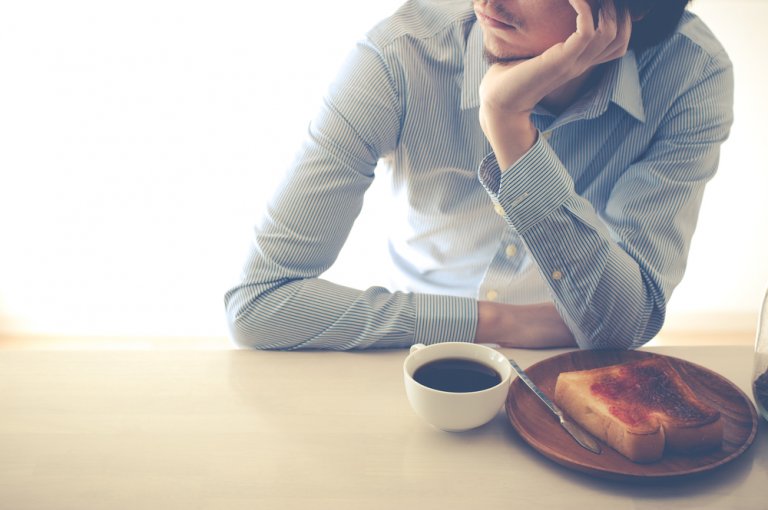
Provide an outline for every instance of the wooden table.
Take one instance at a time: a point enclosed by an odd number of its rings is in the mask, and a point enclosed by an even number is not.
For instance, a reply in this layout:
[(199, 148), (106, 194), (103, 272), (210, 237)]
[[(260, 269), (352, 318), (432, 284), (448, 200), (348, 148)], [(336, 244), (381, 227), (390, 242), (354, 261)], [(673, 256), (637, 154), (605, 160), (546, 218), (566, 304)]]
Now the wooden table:
[[(597, 479), (563, 468), (538, 454), (520, 439), (502, 412), (488, 425), (466, 433), (447, 433), (431, 428), (414, 415), (405, 398), (402, 380), (403, 351), (361, 353), (217, 351), (0, 351), (0, 510), (235, 509), (404, 509), (535, 508), (645, 509), (668, 508), (724, 509), (768, 509), (768, 434), (763, 420), (755, 443), (742, 457), (720, 469), (688, 479), (646, 485)], [(683, 358), (711, 369), (730, 379), (751, 397), (752, 350), (749, 346), (711, 347), (656, 347), (648, 350)], [(524, 367), (563, 351), (507, 351)]]

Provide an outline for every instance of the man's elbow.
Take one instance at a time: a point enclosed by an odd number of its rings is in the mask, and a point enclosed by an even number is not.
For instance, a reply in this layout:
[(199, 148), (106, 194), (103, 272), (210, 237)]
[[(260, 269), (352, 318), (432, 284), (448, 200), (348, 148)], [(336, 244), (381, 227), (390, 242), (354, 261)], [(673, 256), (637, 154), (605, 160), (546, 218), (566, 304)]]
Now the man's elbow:
[(263, 350), (286, 349), (275, 344), (275, 335), (271, 335), (265, 329), (264, 318), (256, 319), (254, 308), (258, 309), (258, 302), (253, 300), (242, 300), (239, 290), (232, 290), (225, 295), (225, 313), (231, 342), (238, 348)]

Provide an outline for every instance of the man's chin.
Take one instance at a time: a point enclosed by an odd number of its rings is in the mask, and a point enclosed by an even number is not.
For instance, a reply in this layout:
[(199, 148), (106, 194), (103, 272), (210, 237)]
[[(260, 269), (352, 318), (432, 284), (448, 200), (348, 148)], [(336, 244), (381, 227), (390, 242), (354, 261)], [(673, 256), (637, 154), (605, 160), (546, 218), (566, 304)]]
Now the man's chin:
[(486, 48), (484, 48), (483, 53), (484, 58), (489, 65), (500, 64), (504, 64), (515, 63), (523, 61), (530, 59), (534, 57), (533, 55), (521, 56), (523, 55), (515, 55), (509, 56), (496, 54), (490, 51)]

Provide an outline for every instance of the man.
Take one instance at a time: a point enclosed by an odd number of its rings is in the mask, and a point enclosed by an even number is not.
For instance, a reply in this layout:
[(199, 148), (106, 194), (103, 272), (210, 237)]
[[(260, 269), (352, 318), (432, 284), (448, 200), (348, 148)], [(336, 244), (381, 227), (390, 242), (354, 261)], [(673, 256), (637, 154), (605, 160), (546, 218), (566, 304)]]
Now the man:
[[(720, 144), (726, 139), (732, 120), (732, 69), (726, 53), (701, 21), (685, 10), (685, 0), (489, 0), (412, 0), (370, 32), (351, 56), (311, 126), (306, 143), (255, 231), (253, 246), (239, 282), (224, 297), (233, 338), (239, 345), (269, 349), (352, 349), (407, 346), (417, 342), (472, 341), (519, 347), (635, 348), (650, 340), (663, 325), (666, 305), (682, 275), (705, 184), (716, 172)], [(391, 181), (393, 201), (387, 210), (392, 281), (389, 288), (350, 289), (317, 278), (333, 263), (358, 213), (377, 164)]]

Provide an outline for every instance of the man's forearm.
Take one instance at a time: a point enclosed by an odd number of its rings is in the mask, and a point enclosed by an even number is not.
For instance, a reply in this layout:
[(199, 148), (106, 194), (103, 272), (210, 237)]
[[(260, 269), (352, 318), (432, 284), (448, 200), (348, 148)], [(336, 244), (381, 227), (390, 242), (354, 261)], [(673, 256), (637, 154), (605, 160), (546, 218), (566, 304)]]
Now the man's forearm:
[(527, 305), (514, 305), (484, 301), (478, 301), (478, 322), (476, 332), (475, 343), (495, 343), (503, 347), (520, 348), (539, 348), (576, 347), (576, 341), (557, 311), (554, 305), (550, 303), (546, 303)]

